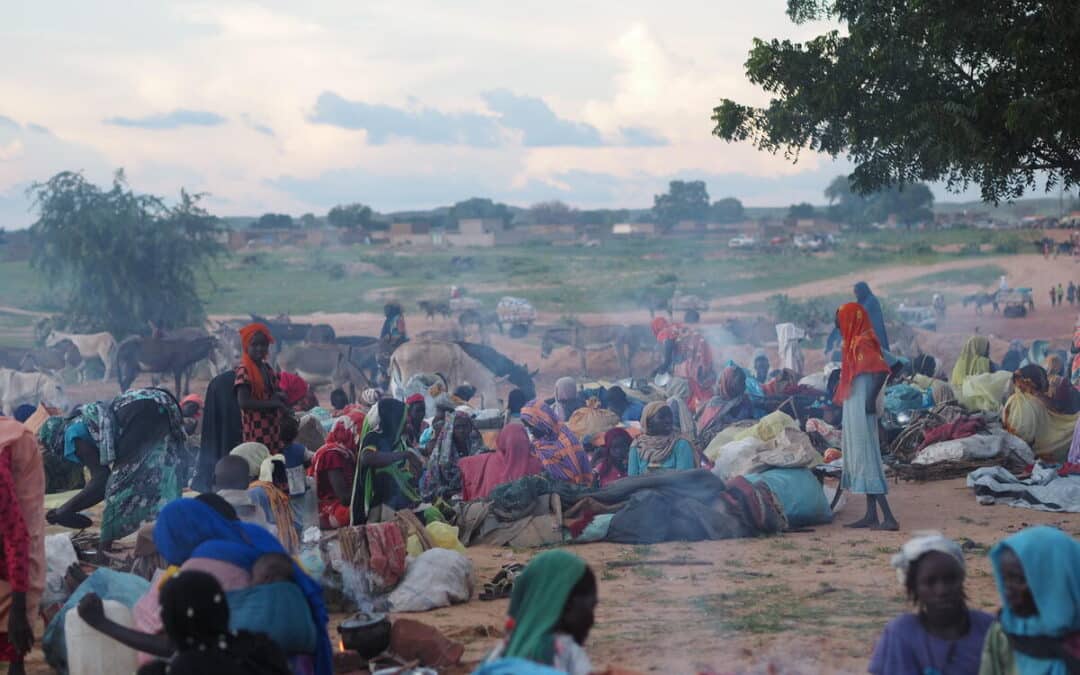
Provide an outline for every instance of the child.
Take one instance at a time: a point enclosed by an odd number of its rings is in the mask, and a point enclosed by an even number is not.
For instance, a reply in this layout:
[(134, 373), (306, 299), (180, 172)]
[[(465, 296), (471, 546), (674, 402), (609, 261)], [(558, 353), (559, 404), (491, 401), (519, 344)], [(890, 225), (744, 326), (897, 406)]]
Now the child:
[(268, 553), (257, 558), (251, 570), (251, 582), (252, 586), (262, 585), (285, 582), (291, 584), (294, 572), (294, 565), (292, 559), (284, 553)]
[(917, 609), (917, 613), (906, 613), (890, 622), (879, 640), (870, 663), (869, 672), (875, 675), (895, 675), (939, 673), (978, 675), (983, 642), (994, 618), (988, 614), (967, 608), (964, 590), (965, 568), (962, 550), (955, 542), (937, 533), (928, 533), (908, 541), (891, 561), (911, 600)]
[(496, 648), (477, 674), (515, 672), (514, 662), (520, 660), (546, 665), (569, 675), (587, 675), (592, 672), (591, 662), (583, 646), (594, 623), (594, 613), (598, 601), (596, 580), (592, 571), (580, 557), (562, 550), (552, 550), (537, 555), (515, 580), (509, 612), (508, 637)]
[(284, 457), (289, 497), (298, 516), (302, 513), (303, 498), (307, 491), (307, 485), (305, 464), (310, 463), (310, 458), (307, 450), (302, 444), (295, 442), (299, 432), (299, 423), (296, 417), (292, 415), (283, 415), (281, 423), (281, 453)]
[(331, 391), (330, 399), (332, 410), (335, 417), (339, 416), (342, 412), (349, 404), (349, 397), (343, 389), (338, 388)]
[(1003, 606), (997, 621), (990, 628), (983, 651), (981, 673), (985, 675), (1007, 675), (1035, 673), (1053, 675), (1080, 672), (1080, 543), (1063, 531), (1046, 525), (1026, 529), (1003, 540), (990, 551), (990, 558)]
[(202, 572), (188, 571), (179, 574), (165, 583), (160, 594), (162, 620), (166, 634), (176, 648), (176, 652), (169, 661), (157, 661), (139, 668), (139, 675), (181, 675), (196, 674), (205, 675), (218, 673), (288, 675), (290, 671), (285, 655), (275, 643), (262, 634), (243, 631), (231, 632), (229, 628), (230, 611), (225, 593), (215, 577)]

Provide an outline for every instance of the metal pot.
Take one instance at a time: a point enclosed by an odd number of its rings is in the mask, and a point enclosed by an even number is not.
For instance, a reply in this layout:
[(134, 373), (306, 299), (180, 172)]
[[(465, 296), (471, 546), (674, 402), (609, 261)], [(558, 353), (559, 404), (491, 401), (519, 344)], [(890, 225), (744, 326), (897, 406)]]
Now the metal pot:
[(391, 635), (391, 622), (385, 614), (371, 614), (357, 613), (345, 620), (337, 627), (345, 649), (357, 652), (364, 660), (369, 660), (383, 653), (389, 647)]

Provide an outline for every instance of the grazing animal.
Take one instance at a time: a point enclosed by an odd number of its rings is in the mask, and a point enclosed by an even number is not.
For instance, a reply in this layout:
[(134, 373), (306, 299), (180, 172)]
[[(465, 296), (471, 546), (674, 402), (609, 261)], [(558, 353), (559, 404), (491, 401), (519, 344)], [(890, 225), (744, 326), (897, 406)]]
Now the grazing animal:
[(114, 337), (108, 332), (89, 334), (79, 334), (63, 333), (53, 330), (47, 335), (45, 343), (47, 347), (51, 347), (63, 340), (69, 340), (75, 344), (83, 360), (79, 368), (79, 381), (85, 381), (87, 360), (93, 358), (99, 358), (103, 362), (104, 368), (103, 380), (108, 380), (113, 373), (116, 362), (118, 345)]
[[(178, 397), (187, 394), (190, 386), (190, 369), (199, 362), (212, 356), (217, 342), (215, 338), (207, 336), (185, 338), (131, 336), (120, 343), (117, 350), (117, 376), (121, 391), (127, 391), (140, 372), (155, 373), (170, 373), (174, 375), (175, 387), (174, 392)], [(188, 379), (183, 382), (185, 373)]]
[(442, 315), (445, 318), (449, 318), (451, 314), (451, 309), (448, 301), (440, 301), (422, 300), (418, 302), (419, 308), (423, 311), (429, 320), (434, 320), (436, 314)]
[[(581, 369), (583, 374), (587, 375), (587, 353), (611, 349), (615, 350), (621, 371), (632, 377), (632, 364), (638, 350), (648, 344), (645, 332), (651, 337), (651, 331), (631, 331), (629, 327), (620, 325), (588, 326), (576, 324), (570, 326), (552, 328), (545, 331), (541, 341), (541, 359), (549, 358), (554, 349), (560, 347), (568, 347), (578, 352), (581, 360)], [(655, 336), (651, 342), (655, 345)]]
[(278, 362), (282, 371), (294, 373), (305, 379), (310, 386), (330, 385), (334, 388), (341, 388), (348, 384), (354, 400), (357, 389), (363, 390), (371, 385), (371, 380), (362, 373), (360, 369), (350, 362), (348, 355), (349, 348), (336, 345), (314, 344), (286, 346), (280, 353)]
[(23, 372), (41, 372), (57, 377), (58, 373), (69, 368), (78, 368), (82, 363), (82, 358), (76, 346), (69, 340), (61, 340), (51, 347), (27, 349), (19, 348), (0, 348), (0, 367), (13, 369)]
[(977, 293), (971, 295), (965, 296), (962, 301), (962, 305), (966, 307), (972, 303), (975, 307), (975, 311), (976, 315), (982, 315), (984, 305), (992, 305), (994, 314), (1000, 311), (996, 293)]
[(0, 368), (0, 404), (5, 414), (10, 414), (20, 405), (27, 404), (36, 406), (42, 402), (66, 410), (67, 404), (62, 385), (58, 379), (44, 373), (25, 373), (6, 368)]
[(452, 388), (467, 382), (476, 387), (482, 407), (499, 407), (496, 387), (498, 378), (504, 378), (524, 392), (527, 400), (535, 397), (535, 386), (532, 379), (534, 374), (489, 347), (468, 343), (459, 343), (414, 340), (406, 343), (397, 348), (391, 356), (389, 367), (391, 390), (396, 397), (404, 391), (404, 386), (414, 375), (428, 373), (441, 373)]
[(477, 331), (481, 336), (482, 340), (487, 343), (489, 328), (494, 325), (498, 328), (500, 335), (504, 334), (504, 329), (503, 324), (497, 312), (493, 311), (484, 311), (473, 309), (467, 309), (460, 314), (458, 321), (463, 332), (467, 333), (468, 325), (474, 325)]

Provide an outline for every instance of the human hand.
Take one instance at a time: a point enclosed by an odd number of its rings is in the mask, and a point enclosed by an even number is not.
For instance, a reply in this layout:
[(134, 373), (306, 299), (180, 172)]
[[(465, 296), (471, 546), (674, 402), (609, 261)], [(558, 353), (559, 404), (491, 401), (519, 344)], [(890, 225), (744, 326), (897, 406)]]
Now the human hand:
[(102, 625), (106, 619), (102, 600), (96, 593), (89, 593), (81, 599), (77, 607), (78, 614), (89, 626), (96, 627)]
[(27, 654), (33, 646), (34, 640), (32, 629), (27, 617), (24, 593), (12, 593), (12, 603), (9, 613), (9, 621), (7, 629), (9, 642), (19, 654)]

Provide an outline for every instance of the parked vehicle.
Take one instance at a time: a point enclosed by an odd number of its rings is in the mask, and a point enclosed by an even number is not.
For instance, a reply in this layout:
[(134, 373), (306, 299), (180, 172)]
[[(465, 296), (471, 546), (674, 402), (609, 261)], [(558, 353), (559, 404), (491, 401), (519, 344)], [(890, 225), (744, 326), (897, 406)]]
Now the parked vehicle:
[(728, 244), (729, 248), (738, 249), (746, 249), (756, 247), (757, 241), (754, 237), (747, 235), (739, 235), (729, 240)]

